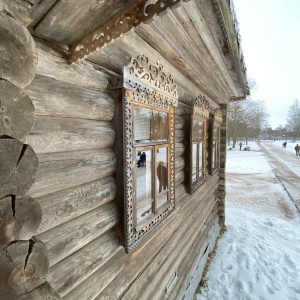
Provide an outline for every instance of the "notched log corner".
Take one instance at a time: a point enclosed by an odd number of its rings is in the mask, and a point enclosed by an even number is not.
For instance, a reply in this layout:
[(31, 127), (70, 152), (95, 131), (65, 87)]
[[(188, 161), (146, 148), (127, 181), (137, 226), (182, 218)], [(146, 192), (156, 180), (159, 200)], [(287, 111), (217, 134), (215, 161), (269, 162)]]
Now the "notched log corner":
[(19, 241), (13, 242), (3, 250), (0, 253), (0, 263), (1, 267), (0, 272), (0, 294), (3, 300), (14, 299), (21, 299), (22, 295), (26, 294), (33, 290), (45, 282), (49, 268), (49, 262), (47, 250), (43, 243), (35, 238), (28, 241)]
[(8, 81), (0, 79), (0, 92), (1, 90), (0, 99), (0, 136), (8, 136), (20, 140), (24, 140), (29, 133), (32, 129), (35, 123), (35, 109), (33, 104), (30, 98), (26, 93), (16, 86)]
[(1, 1), (0, 12), (0, 35), (1, 45), (0, 68), (0, 77), (11, 82), (22, 89), (30, 84), (35, 76), (37, 67), (37, 53), (35, 43), (28, 29), (12, 16), (13, 13), (8, 14), (8, 8), (3, 13), (3, 5)]
[(28, 145), (26, 145), (19, 141), (14, 139), (0, 139), (0, 167), (1, 171), (0, 176), (0, 199), (8, 195), (23, 195), (27, 192), (34, 182), (38, 168), (38, 159), (35, 153), (32, 148)]
[(11, 241), (20, 240), (29, 240), (36, 232), (41, 222), (42, 218), (42, 213), (41, 208), (38, 202), (29, 196), (25, 195), (26, 196), (8, 196), (0, 199), (0, 251), (8, 245)]

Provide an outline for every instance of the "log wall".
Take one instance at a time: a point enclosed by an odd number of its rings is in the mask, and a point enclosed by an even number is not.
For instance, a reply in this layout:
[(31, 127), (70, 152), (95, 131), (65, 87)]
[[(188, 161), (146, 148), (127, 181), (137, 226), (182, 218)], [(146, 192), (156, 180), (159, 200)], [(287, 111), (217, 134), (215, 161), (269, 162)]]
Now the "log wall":
[[(34, 183), (27, 193), (31, 197), (39, 204), (41, 212), (41, 223), (35, 231), (35, 236), (44, 246), (47, 251), (49, 270), (46, 278), (47, 282), (27, 295), (27, 300), (49, 294), (55, 298), (72, 299), (176, 299), (184, 296), (196, 269), (195, 262), (206, 260), (207, 248), (219, 231), (217, 201), (214, 195), (219, 186), (219, 175), (208, 176), (207, 181), (192, 196), (187, 193), (186, 181), (188, 177), (186, 159), (188, 151), (185, 119), (180, 108), (176, 109), (175, 118), (175, 178), (176, 210), (162, 222), (142, 245), (130, 254), (126, 254), (119, 240), (115, 227), (120, 218), (114, 200), (118, 188), (114, 177), (117, 166), (117, 159), (112, 147), (115, 142), (116, 134), (112, 121), (115, 109), (114, 99), (107, 92), (107, 81), (114, 70), (100, 71), (91, 63), (87, 61), (72, 65), (68, 65), (65, 54), (50, 48), (39, 40), (35, 40), (38, 57), (37, 71), (33, 81), (24, 90), (31, 100), (35, 108), (35, 123), (25, 140), (31, 146), (37, 157), (39, 166)], [(191, 101), (183, 98), (186, 93), (181, 93), (180, 107)]]

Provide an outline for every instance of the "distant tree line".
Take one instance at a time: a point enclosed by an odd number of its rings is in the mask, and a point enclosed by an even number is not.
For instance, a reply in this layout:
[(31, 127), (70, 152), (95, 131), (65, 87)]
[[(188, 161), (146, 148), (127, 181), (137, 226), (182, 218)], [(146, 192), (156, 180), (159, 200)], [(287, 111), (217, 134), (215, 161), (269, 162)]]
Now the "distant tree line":
[(244, 101), (233, 101), (229, 103), (228, 112), (228, 132), (227, 136), (228, 140), (228, 144), (232, 141), (234, 149), (237, 141), (241, 139), (245, 140), (247, 145), (248, 140), (252, 138), (258, 138), (265, 130), (268, 126), (268, 114), (263, 101), (256, 100), (252, 100), (251, 97), (247, 97)]
[(274, 129), (270, 128), (270, 126), (267, 130), (267, 133), (275, 138), (287, 139), (291, 139), (294, 143), (298, 137), (299, 140), (300, 136), (300, 103), (298, 99), (295, 99), (293, 103), (289, 108), (287, 112), (286, 124), (284, 126), (280, 125)]

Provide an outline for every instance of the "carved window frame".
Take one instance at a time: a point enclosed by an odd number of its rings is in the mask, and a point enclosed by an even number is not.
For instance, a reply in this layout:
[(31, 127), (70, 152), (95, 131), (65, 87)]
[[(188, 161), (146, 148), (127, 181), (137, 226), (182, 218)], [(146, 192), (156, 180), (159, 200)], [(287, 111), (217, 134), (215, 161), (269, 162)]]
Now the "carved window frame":
[[(175, 122), (174, 109), (178, 104), (178, 100), (177, 87), (171, 75), (163, 72), (163, 66), (158, 63), (152, 65), (146, 56), (142, 55), (131, 59), (129, 65), (124, 67), (123, 73), (123, 77), (112, 78), (109, 82), (109, 89), (122, 89), (122, 101), (121, 105), (123, 124), (123, 157), (118, 157), (118, 161), (123, 161), (123, 185), (124, 191), (120, 194), (119, 201), (123, 202), (123, 225), (121, 234), (124, 240), (125, 251), (128, 253), (135, 249), (175, 208), (175, 160), (174, 156), (175, 146)], [(136, 105), (139, 105), (158, 110), (168, 111), (169, 119), (168, 164), (170, 177), (169, 181), (170, 185), (168, 188), (169, 198), (168, 204), (162, 210), (155, 214), (151, 221), (139, 228), (135, 224), (135, 211), (136, 207), (135, 200), (134, 187), (135, 157), (134, 159), (135, 148), (133, 140), (133, 112), (132, 108)]]
[[(207, 155), (206, 151), (207, 145), (207, 125), (209, 117), (209, 102), (205, 98), (205, 96), (198, 96), (195, 100), (192, 110), (191, 114), (190, 131), (190, 157), (189, 170), (190, 168), (189, 177), (189, 182), (190, 182), (189, 186), (191, 194), (195, 192), (205, 181), (207, 177)], [(202, 130), (202, 138), (194, 138), (193, 129), (194, 128), (193, 123), (199, 121), (203, 123)], [(197, 147), (197, 156), (196, 165), (197, 163), (196, 172), (196, 179), (197, 180), (193, 181), (193, 164), (194, 162), (193, 147), (196, 143)], [(199, 158), (202, 162), (202, 176), (199, 176)], [(200, 144), (202, 144), (202, 154), (200, 159), (199, 152)]]
[(222, 109), (218, 108), (214, 110), (214, 115), (210, 116), (210, 121), (209, 142), (209, 164), (210, 174), (212, 175), (218, 172), (220, 168), (220, 153), (221, 135), (222, 113)]

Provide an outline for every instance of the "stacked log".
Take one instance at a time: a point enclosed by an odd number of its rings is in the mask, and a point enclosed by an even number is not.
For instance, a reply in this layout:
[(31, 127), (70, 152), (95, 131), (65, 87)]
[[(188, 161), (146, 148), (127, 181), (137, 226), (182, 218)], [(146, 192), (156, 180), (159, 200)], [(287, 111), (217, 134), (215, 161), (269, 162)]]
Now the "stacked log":
[(0, 106), (0, 241), (0, 299), (21, 299), (27, 294), (46, 282), (49, 266), (48, 252), (44, 244), (34, 236), (42, 220), (42, 212), (39, 203), (34, 199), (26, 194), (35, 180), (38, 168), (38, 159), (31, 145), (22, 143), (35, 124), (35, 109), (30, 97), (22, 90), (31, 83), (36, 73), (37, 59), (35, 44), (28, 30), (21, 22), (26, 23), (26, 18), (22, 18), (24, 9), (28, 8), (28, 3), (23, 6), (12, 1), (3, 1), (0, 7), (0, 38), (1, 42), (0, 49), (0, 89), (1, 93)]

